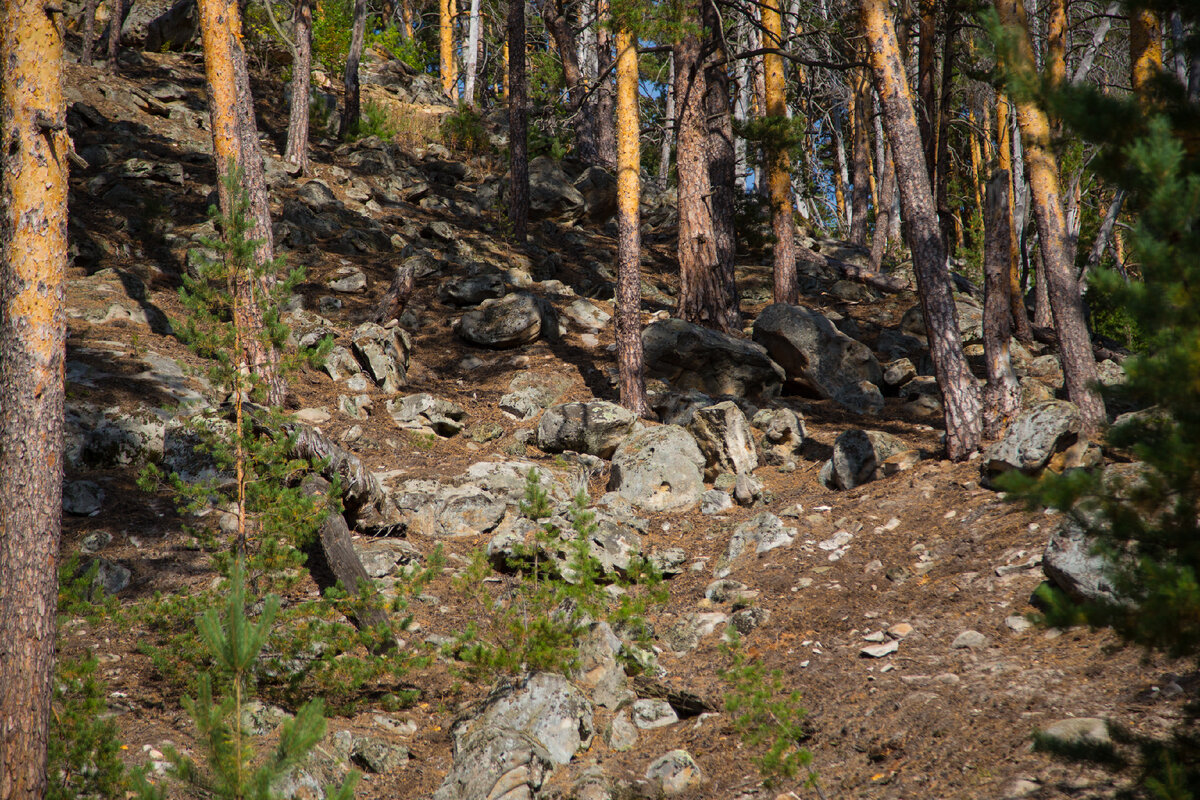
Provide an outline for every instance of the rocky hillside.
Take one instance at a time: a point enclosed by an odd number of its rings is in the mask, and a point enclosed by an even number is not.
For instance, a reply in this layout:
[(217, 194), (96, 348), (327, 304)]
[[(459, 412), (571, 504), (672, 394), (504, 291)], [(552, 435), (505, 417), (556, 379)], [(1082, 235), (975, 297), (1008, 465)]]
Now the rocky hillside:
[[(286, 318), (302, 344), (330, 334), (336, 346), (324, 365), (292, 376), (292, 415), (357, 456), (386, 488), (386, 498), (357, 514), (354, 547), (384, 594), (403, 596), (415, 567), (445, 563), (412, 600), (396, 673), (378, 677), (331, 721), (326, 739), (285, 789), (288, 797), (319, 797), (318, 785), (360, 768), (359, 798), (680, 797), (1038, 798), (1111, 796), (1112, 779), (1031, 752), (1031, 731), (1054, 726), (1065, 737), (1103, 735), (1102, 717), (1148, 733), (1170, 726), (1188, 680), (1173, 663), (1117, 648), (1105, 631), (1038, 629), (1026, 621), (1032, 592), (1048, 571), (1075, 591), (1103, 591), (1060, 518), (1006, 503), (987, 483), (996, 472), (1094, 463), (1104, 455), (1077, 440), (1078, 412), (1058, 399), (1063, 374), (1053, 353), (1016, 351), (1027, 410), (1002, 441), (963, 465), (939, 461), (940, 415), (916, 298), (844, 280), (839, 265), (857, 254), (835, 242), (808, 240), (801, 307), (769, 306), (770, 268), (747, 253), (739, 269), (747, 336), (731, 339), (670, 319), (675, 288), (670, 194), (648, 195), (643, 280), (648, 370), (658, 424), (636, 421), (614, 404), (612, 178), (542, 159), (534, 163), (532, 243), (516, 249), (503, 239), (501, 163), (493, 156), (461, 156), (438, 140), (436, 91), (420, 79), (376, 63), (368, 94), (410, 123), (399, 143), (371, 137), (346, 145), (316, 138), (313, 177), (294, 179), (279, 161), (285, 117), (280, 85), (257, 85), (278, 245), (291, 264), (308, 270)], [(205, 214), (215, 189), (200, 62), (193, 54), (128, 56), (119, 74), (71, 66), (69, 131), (87, 167), (72, 174), (65, 553), (101, 566), (97, 578), (127, 613), (120, 621), (72, 614), (63, 620), (62, 653), (97, 652), (129, 763), (160, 765), (167, 744), (196, 753), (195, 728), (178, 701), (191, 687), (147, 647), (172, 641), (160, 618), (135, 612), (157, 595), (182, 598), (211, 588), (216, 572), (201, 532), (228, 528), (228, 509), (213, 506), (182, 517), (168, 494), (136, 489), (137, 470), (149, 460), (191, 477), (207, 467), (183, 421), (222, 403), (193, 369), (199, 361), (172, 335), (183, 311), (175, 291), (213, 225)], [(581, 663), (567, 676), (544, 672), (508, 682), (476, 677), (450, 645), (473, 624), (483, 627), (522, 587), (507, 558), (538, 551), (561, 568), (564, 557), (519, 511), (529, 470), (537, 470), (562, 529), (576, 490), (588, 490), (598, 525), (585, 542), (614, 598), (641, 557), (661, 570), (669, 597), (648, 610), (640, 644), (629, 626), (601, 621), (580, 641)], [(725, 703), (729, 627), (739, 630), (741, 657), (781, 673), (781, 692), (800, 691), (818, 789), (803, 787), (804, 774), (767, 789)], [(398, 265), (409, 262), (417, 288), (399, 319), (380, 326), (370, 320)], [(981, 362), (979, 304), (964, 294), (958, 304), (969, 355)], [(256, 706), (252, 721), (267, 742), (293, 708), (284, 701)], [(314, 566), (284, 598), (292, 606), (315, 597), (325, 576)], [(1106, 380), (1121, 380), (1119, 364), (1105, 363)]]

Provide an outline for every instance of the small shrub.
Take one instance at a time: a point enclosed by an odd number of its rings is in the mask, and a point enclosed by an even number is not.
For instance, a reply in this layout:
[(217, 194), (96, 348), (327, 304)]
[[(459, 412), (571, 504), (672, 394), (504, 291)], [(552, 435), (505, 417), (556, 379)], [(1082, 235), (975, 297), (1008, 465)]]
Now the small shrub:
[(72, 800), (83, 797), (110, 799), (124, 798), (128, 780), (124, 764), (119, 755), (123, 747), (118, 740), (118, 729), (106, 705), (106, 688), (96, 675), (98, 662), (91, 653), (81, 658), (59, 660), (56, 664), (48, 757), (47, 800)]
[(363, 104), (361, 113), (358, 121), (351, 132), (351, 139), (356, 140), (372, 136), (377, 136), (386, 141), (392, 141), (396, 136), (397, 132), (393, 122), (385, 108), (374, 102), (368, 101)]
[(801, 745), (809, 738), (805, 709), (800, 704), (800, 692), (785, 692), (781, 670), (768, 671), (761, 662), (750, 657), (742, 650), (736, 632), (729, 629), (730, 643), (723, 648), (732, 661), (731, 665), (719, 674), (729, 687), (725, 695), (725, 707), (743, 741), (748, 746), (762, 751), (755, 759), (764, 780), (769, 786), (777, 785), (778, 781), (795, 779), (803, 769), (807, 773), (806, 785), (817, 786), (816, 775), (811, 766), (813, 754)]
[(490, 143), (481, 116), (477, 110), (465, 104), (460, 104), (456, 111), (444, 117), (440, 127), (442, 138), (447, 147), (457, 151), (469, 154), (483, 153), (489, 149)]

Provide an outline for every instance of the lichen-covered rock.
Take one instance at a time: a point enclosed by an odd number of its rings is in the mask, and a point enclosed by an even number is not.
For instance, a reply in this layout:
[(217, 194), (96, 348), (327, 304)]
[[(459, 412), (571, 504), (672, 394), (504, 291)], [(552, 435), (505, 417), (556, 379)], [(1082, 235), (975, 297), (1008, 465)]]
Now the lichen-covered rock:
[(784, 375), (783, 369), (770, 358), (765, 349), (758, 344), (677, 319), (669, 319), (648, 325), (642, 335), (647, 376), (664, 379), (678, 389), (693, 389), (715, 396), (752, 397), (773, 397), (779, 394)]
[(577, 751), (590, 745), (594, 734), (592, 706), (583, 693), (562, 676), (550, 673), (536, 673), (516, 683), (500, 687), (485, 701), (479, 714), (454, 726), (453, 733), (457, 751), (461, 752), (471, 736), (488, 729), (509, 729), (529, 735), (544, 751), (553, 764), (567, 764)]
[(790, 409), (764, 409), (755, 414), (751, 425), (763, 431), (759, 453), (762, 461), (767, 464), (778, 466), (794, 462), (799, 458), (806, 436), (806, 430), (803, 417)]
[(455, 435), (463, 429), (467, 415), (466, 411), (456, 403), (424, 393), (420, 393), (387, 402), (387, 411), (399, 428), (421, 430), (430, 430), (438, 435), (447, 437)]
[(371, 377), (380, 389), (387, 393), (396, 393), (407, 384), (407, 369), (412, 346), (408, 335), (398, 327), (386, 328), (374, 323), (364, 323), (354, 330), (352, 341), (352, 349), (363, 368)]
[(768, 512), (764, 512), (739, 526), (735, 530), (726, 552), (726, 561), (732, 561), (744, 553), (752, 551), (760, 555), (773, 549), (791, 544), (797, 532), (795, 528), (787, 528), (778, 517)]
[(1074, 445), (1081, 429), (1081, 415), (1077, 406), (1066, 401), (1048, 400), (1020, 413), (1006, 431), (1003, 438), (985, 449), (983, 455), (983, 468), (991, 476), (1015, 469), (1032, 475), (1046, 466), (1052, 456)]
[(538, 447), (547, 452), (559, 452), (571, 450), (606, 458), (611, 457), (616, 448), (632, 429), (637, 417), (625, 408), (607, 401), (591, 401), (562, 404), (550, 407), (541, 417), (537, 431)]
[(799, 306), (777, 303), (762, 310), (754, 325), (754, 340), (765, 347), (771, 358), (783, 367), (789, 379), (798, 381), (822, 397), (833, 399), (842, 404), (849, 402), (857, 414), (859, 408), (869, 408), (871, 404), (862, 400), (863, 391), (859, 384), (864, 381), (877, 385), (882, 382), (882, 371), (877, 360), (869, 348), (838, 330), (830, 320), (819, 312)]
[(840, 434), (835, 441), (828, 475), (831, 488), (848, 490), (877, 478), (884, 463), (890, 458), (911, 448), (896, 436), (881, 431), (853, 429)]
[(646, 779), (650, 781), (666, 796), (677, 795), (699, 787), (705, 782), (703, 774), (693, 757), (685, 750), (677, 749), (669, 752), (651, 763), (645, 774)]
[(460, 278), (448, 278), (439, 285), (438, 296), (442, 302), (456, 306), (474, 306), (486, 300), (503, 297), (506, 291), (506, 287), (500, 274), (482, 274)]
[(485, 300), (475, 309), (463, 315), (456, 327), (457, 334), (468, 343), (499, 349), (516, 347), (536, 341), (544, 333), (552, 338), (557, 334), (557, 324), (550, 309), (528, 293), (516, 292), (500, 298)]
[(729, 472), (737, 474), (748, 474), (758, 466), (758, 458), (750, 425), (741, 409), (734, 402), (726, 401), (696, 411), (688, 427), (706, 460), (705, 479), (712, 480), (718, 473)]
[(505, 728), (483, 727), (456, 739), (453, 765), (449, 773), (433, 796), (433, 800), (527, 800), (536, 796), (544, 781), (554, 767), (554, 763), (544, 747), (533, 737), (522, 731)]
[(692, 436), (684, 429), (677, 426), (665, 425), (646, 429), (626, 439), (614, 453), (609, 487), (635, 506), (651, 512), (674, 511), (688, 509), (697, 504), (704, 489), (702, 476), (705, 460)]

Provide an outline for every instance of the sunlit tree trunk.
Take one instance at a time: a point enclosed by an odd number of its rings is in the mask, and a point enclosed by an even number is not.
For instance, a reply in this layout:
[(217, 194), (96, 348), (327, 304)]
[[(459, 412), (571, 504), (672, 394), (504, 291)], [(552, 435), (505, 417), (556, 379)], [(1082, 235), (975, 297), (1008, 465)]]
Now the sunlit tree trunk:
[[(790, 158), (787, 149), (777, 142), (769, 144), (766, 155), (769, 161), (769, 191), (774, 239), (774, 278), (773, 297), (775, 302), (796, 303), (799, 297), (794, 239), (794, 225), (791, 195), (791, 179)], [(786, 122), (786, 92), (783, 57), (772, 52), (763, 56), (764, 80), (766, 99), (765, 115), (782, 127)], [(783, 44), (782, 13), (778, 0), (766, 0), (761, 8), (765, 45), (771, 48), (781, 48)]]
[(980, 392), (964, 356), (946, 262), (933, 201), (932, 191), (923, 159), (917, 119), (886, 0), (862, 0), (862, 28), (867, 40), (874, 81), (883, 109), (885, 126), (891, 144), (914, 263), (914, 269), (936, 377), (942, 393), (947, 455), (952, 460), (965, 459), (979, 447), (982, 427)]
[(65, 324), (63, 287), (67, 258), (67, 154), (71, 145), (66, 130), (63, 86), (61, 17), (40, 0), (1, 0), (0, 5), (0, 61), (5, 67), (0, 83), (0, 410), (0, 650), (0, 796), (8, 800), (42, 800), (47, 786), (46, 771), (55, 645), (62, 474)]
[(525, 8), (523, 0), (510, 0), (507, 21), (509, 100), (509, 116), (510, 169), (509, 218), (515, 240), (519, 243), (525, 242), (527, 235), (529, 204), (527, 93), (525, 47)]
[(615, 323), (621, 405), (643, 418), (649, 414), (644, 378), (641, 328), (640, 233), (639, 229), (640, 167), (638, 97), (638, 63), (635, 37), (623, 27), (617, 34), (617, 102), (616, 106), (618, 207), (617, 212), (618, 242), (618, 268), (616, 318)]
[(1005, 173), (1007, 182), (1006, 200), (1009, 238), (1008, 250), (1011, 311), (1015, 336), (1021, 341), (1029, 345), (1034, 339), (1024, 299), (1020, 278), (1020, 263), (1015, 200), (1016, 186), (1013, 153), (1012, 121), (1009, 101), (1003, 93), (997, 92), (996, 107), (997, 133), (997, 160), (999, 171)]
[(1130, 14), (1129, 21), (1130, 26), (1129, 37), (1131, 73), (1131, 82), (1135, 95), (1144, 102), (1149, 97), (1152, 82), (1162, 70), (1163, 58), (1163, 49), (1160, 18), (1151, 10), (1135, 10)]
[(860, 79), (856, 74), (851, 80), (848, 95), (850, 106), (848, 110), (848, 122), (851, 126), (852, 158), (851, 223), (849, 229), (849, 242), (859, 246), (866, 246), (868, 207), (870, 197), (869, 176), (870, 159), (864, 99), (860, 90)]
[(285, 160), (294, 165), (301, 175), (307, 174), (309, 165), (308, 146), (310, 124), (309, 111), (312, 47), (312, 0), (297, 0), (294, 13), (294, 55), (287, 143), (285, 151)]
[[(254, 257), (260, 266), (273, 261), (273, 239), (262, 155), (259, 146), (242, 41), (242, 28), (236, 0), (201, 0), (199, 6), (214, 156), (218, 175), (223, 176), (235, 170), (240, 172), (253, 220), (250, 237), (258, 242)], [(286, 386), (279, 371), (279, 353), (262, 342), (263, 319), (255, 296), (263, 289), (250, 276), (240, 275), (235, 290), (239, 296), (237, 324), (248, 334), (242, 337), (248, 367), (266, 387), (268, 403), (281, 406), (286, 396)], [(221, 214), (231, 217), (236, 198), (231, 196), (224, 180), (217, 180)]]
[[(720, 201), (712, 182), (708, 97), (708, 79), (713, 73), (705, 68), (701, 36), (693, 30), (685, 30), (673, 48), (675, 64), (676, 156), (678, 180), (678, 258), (680, 273), (680, 287), (677, 313), (680, 318), (726, 332), (737, 332), (741, 329), (732, 260), (727, 258), (720, 219)], [(700, 3), (709, 0), (698, 0), (689, 6), (691, 19), (699, 21), (701, 17)]]
[(879, 202), (876, 209), (875, 227), (871, 245), (870, 264), (872, 271), (877, 272), (881, 270), (883, 257), (886, 251), (890, 230), (892, 225), (893, 207), (895, 203), (895, 172), (889, 146), (887, 146), (883, 160), (883, 171), (880, 182)]
[[(1083, 316), (1082, 302), (1069, 255), (1072, 251), (1065, 222), (1056, 160), (1050, 145), (1050, 127), (1046, 114), (1030, 100), (1019, 100), (1015, 105), (1024, 147), (1024, 157), (1039, 237), (1046, 282), (1069, 398), (1080, 408), (1085, 434), (1096, 436), (1105, 422), (1104, 403), (1096, 389), (1097, 373), (1089, 335)], [(1008, 66), (1029, 75), (1035, 74), (1026, 14), (1020, 0), (997, 0), (996, 5), (1001, 21), (1017, 33), (1016, 63)]]
[(339, 138), (346, 139), (358, 128), (360, 113), (360, 91), (359, 68), (365, 35), (366, 11), (366, 0), (355, 0), (350, 42), (344, 73), (344, 111), (340, 123)]
[(455, 74), (455, 64), (453, 20), (453, 0), (438, 0), (439, 16), (439, 72), (441, 80), (441, 88), (444, 95), (451, 98), (454, 94)]
[(480, 36), (480, 0), (471, 0), (469, 13), (467, 49), (465, 55), (465, 73), (463, 95), (463, 100), (467, 105), (474, 106), (476, 102), (476, 87), (478, 67)]
[(842, 115), (835, 112), (832, 130), (832, 141), (835, 153), (836, 163), (836, 168), (833, 172), (836, 207), (839, 219), (839, 226), (847, 233), (853, 224), (853, 210), (852, 203), (847, 202), (850, 178), (844, 138), (845, 125), (843, 123)]
[(659, 181), (666, 181), (669, 175), (671, 155), (671, 139), (675, 124), (675, 67), (674, 56), (671, 52), (668, 56), (668, 83), (664, 90), (665, 98), (665, 108), (663, 122), (664, 131), (659, 164), (658, 175)]

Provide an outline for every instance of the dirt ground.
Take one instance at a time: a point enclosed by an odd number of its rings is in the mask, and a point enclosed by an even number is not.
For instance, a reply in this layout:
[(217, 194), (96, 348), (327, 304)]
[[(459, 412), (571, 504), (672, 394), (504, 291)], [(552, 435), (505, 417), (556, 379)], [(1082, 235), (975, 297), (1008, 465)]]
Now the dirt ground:
[[(743, 648), (801, 692), (812, 730), (807, 745), (823, 798), (1109, 797), (1116, 786), (1109, 775), (1060, 764), (1030, 749), (1032, 730), (1066, 717), (1106, 717), (1145, 733), (1169, 729), (1186, 694), (1164, 690), (1194, 683), (1183, 665), (1123, 648), (1105, 631), (1024, 628), (1032, 592), (1044, 578), (1038, 562), (1054, 518), (1009, 502), (981, 485), (977, 459), (956, 465), (937, 459), (940, 419), (911, 412), (894, 397), (876, 419), (857, 418), (826, 401), (789, 396), (806, 421), (809, 438), (795, 472), (760, 466), (755, 475), (773, 497), (768, 506), (737, 508), (715, 519), (696, 512), (649, 517), (646, 548), (677, 546), (686, 551), (688, 568), (669, 581), (670, 601), (650, 621), (660, 633), (685, 614), (712, 606), (703, 593), (736, 525), (768, 509), (799, 530), (794, 545), (736, 561), (729, 576), (760, 592), (754, 604), (771, 612), (770, 621), (744, 638)], [(72, 174), (72, 235), (77, 247), (66, 304), (76, 310), (103, 309), (112, 299), (84, 278), (104, 268), (118, 270), (118, 290), (141, 301), (173, 318), (182, 313), (176, 291), (187, 238), (202, 222), (214, 182), (206, 131), (116, 101), (114, 91), (168, 80), (187, 89), (202, 114), (203, 83), (196, 56), (147, 54), (114, 77), (97, 68), (70, 67), (71, 99), (88, 103), (108, 121), (87, 131), (88, 142), (110, 146), (109, 164)], [(395, 427), (377, 390), (370, 421), (358, 423), (336, 413), (321, 429), (335, 439), (354, 423), (365, 429), (354, 450), (371, 468), (416, 477), (456, 476), (475, 461), (512, 457), (518, 431), (532, 426), (501, 413), (496, 405), (518, 368), (571, 378), (564, 399), (615, 398), (611, 325), (592, 347), (576, 334), (510, 351), (487, 351), (464, 344), (450, 330), (458, 311), (436, 300), (437, 276), (420, 282), (408, 308), (418, 320), (407, 392), (428, 392), (463, 405), (471, 423), (496, 423), (505, 435), (482, 445), (462, 435), (427, 445)], [(729, 663), (716, 634), (682, 657), (663, 648), (661, 685), (700, 696), (715, 710), (642, 735), (631, 752), (612, 752), (599, 737), (551, 782), (564, 797), (583, 768), (596, 764), (617, 780), (641, 778), (649, 761), (676, 747), (690, 751), (708, 779), (695, 798), (819, 796), (799, 782), (763, 790), (752, 757), (720, 708), (726, 687), (716, 673)], [(100, 530), (114, 536), (102, 556), (132, 569), (132, 583), (117, 599), (127, 608), (156, 593), (185, 593), (211, 584), (214, 570), (166, 495), (141, 492), (132, 468), (69, 474), (101, 483), (108, 499), (95, 516), (64, 519), (63, 553), (77, 553), (84, 538)], [(136, 646), (162, 632), (74, 618), (64, 621), (60, 650), (67, 656), (91, 649), (98, 655), (130, 763), (143, 763), (167, 743), (191, 748), (195, 731), (172, 688)], [(452, 765), (450, 726), (490, 688), (466, 681), (450, 662), (438, 660), (404, 677), (420, 695), (411, 707), (385, 715), (415, 723), (413, 735), (381, 734), (371, 702), (354, 716), (331, 718), (330, 729), (369, 732), (407, 745), (411, 760), (395, 773), (364, 777), (357, 798), (427, 798)], [(102, 407), (152, 405), (135, 377), (147, 352), (195, 364), (196, 358), (177, 340), (130, 321), (91, 322), (73, 314), (67, 356), (106, 374), (87, 385), (71, 384), (69, 397)], [(909, 471), (844, 492), (829, 491), (816, 479), (837, 435), (851, 426), (885, 430), (920, 448), (926, 458)], [(391, 279), (393, 255), (336, 253), (321, 242), (287, 255), (309, 271), (301, 292), (312, 309), (334, 270), (351, 264), (366, 271), (369, 289), (326, 316), (347, 331), (363, 320)], [(448, 570), (425, 590), (442, 601), (414, 605), (421, 637), (458, 633), (476, 612), (452, 581), (456, 566), (489, 537), (447, 539)], [(391, 227), (448, 219), (482, 259), (504, 264), (518, 257), (492, 217), (431, 212), (409, 205), (387, 208), (380, 221)], [(550, 222), (534, 225), (533, 243), (562, 258), (562, 283), (578, 284), (587, 260), (613, 264), (614, 240), (593, 227), (566, 232)], [(101, 196), (92, 182), (130, 157), (184, 164), (184, 182), (146, 181), (141, 192)], [(822, 293), (804, 297), (805, 304), (870, 322), (895, 324), (915, 299), (910, 295), (852, 304)], [(295, 408), (337, 408), (337, 388), (324, 373), (307, 367), (290, 381)], [(649, 234), (644, 278), (669, 297), (673, 284), (670, 232)], [(278, 158), (286, 125), (283, 105), (273, 100), (259, 105), (266, 151)], [(870, 636), (902, 622), (912, 626), (894, 654), (878, 659), (860, 655)], [(316, 175), (341, 192), (333, 144), (318, 140), (313, 155)], [(742, 289), (769, 284), (768, 270), (749, 253), (738, 273)], [(840, 530), (855, 536), (837, 560), (818, 545)], [(955, 649), (951, 643), (967, 629), (984, 634), (985, 646)], [(295, 590), (297, 597), (315, 595), (317, 586), (306, 576)], [(529, 446), (522, 457), (536, 464), (554, 459)], [(279, 85), (260, 84), (260, 97), (281, 98)], [(598, 708), (595, 728), (602, 731), (612, 713)], [(427, 555), (436, 543), (417, 538), (410, 543)], [(470, 200), (464, 188), (447, 188), (456, 203)], [(603, 492), (607, 474), (593, 480), (593, 497)], [(479, 176), (490, 166), (479, 158), (470, 171)], [(647, 301), (647, 318), (666, 306)]]

